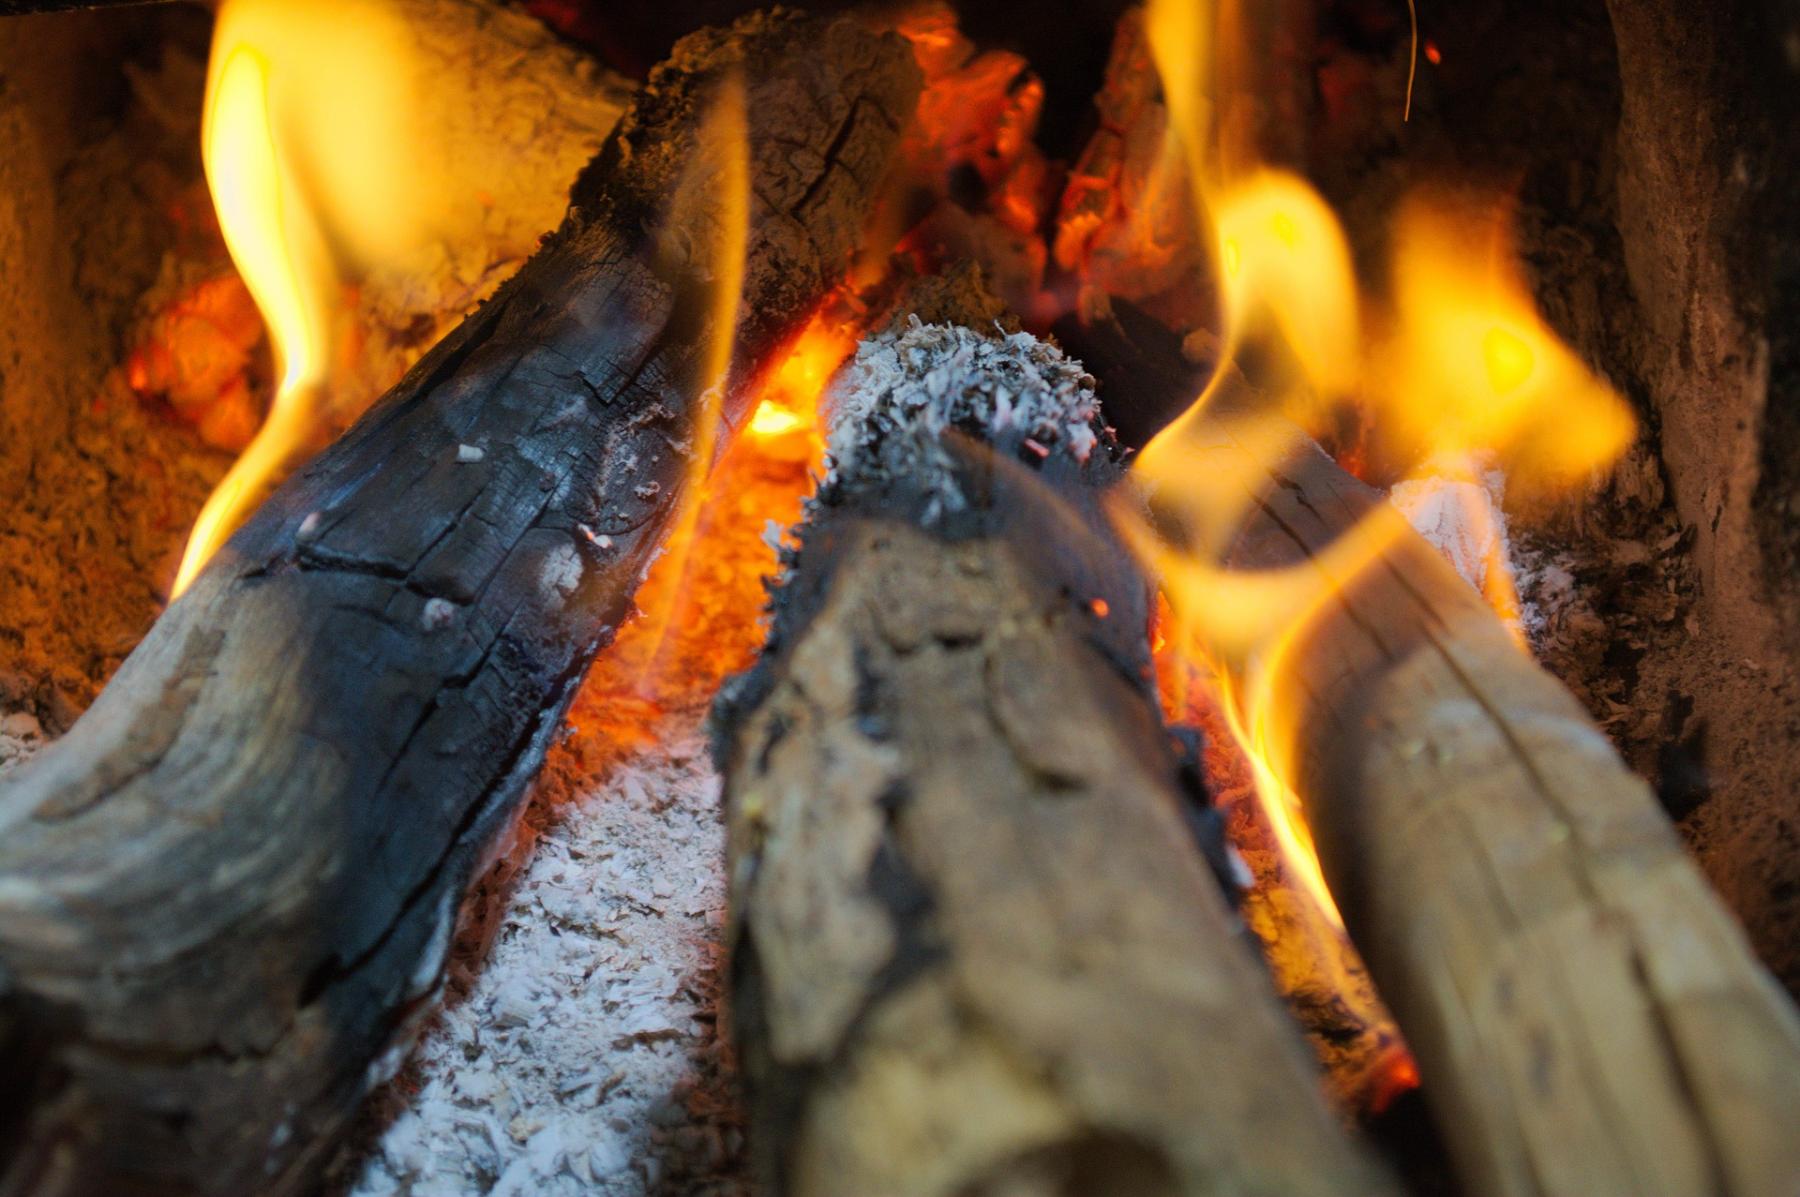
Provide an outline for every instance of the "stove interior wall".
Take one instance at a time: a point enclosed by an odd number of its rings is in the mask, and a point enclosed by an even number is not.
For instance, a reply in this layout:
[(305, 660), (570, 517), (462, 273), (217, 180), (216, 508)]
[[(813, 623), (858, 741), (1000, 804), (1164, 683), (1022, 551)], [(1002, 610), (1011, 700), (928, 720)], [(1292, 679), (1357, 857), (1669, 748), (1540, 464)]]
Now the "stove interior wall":
[(182, 223), (196, 218), (187, 198), (198, 183), (197, 128), (209, 16), (197, 7), (170, 5), (144, 9), (0, 19), (0, 267), (0, 720), (0, 763), (68, 726), (156, 616), (186, 526), (224, 462), (198, 445), (189, 428), (132, 397), (120, 370), (131, 329)]
[[(1324, 128), (1314, 166), (1371, 258), (1379, 258), (1379, 216), (1407, 184), (1445, 175), (1495, 184), (1519, 197), (1520, 249), (1548, 318), (1636, 407), (1646, 433), (1616, 471), (1575, 506), (1543, 525), (1535, 547), (1572, 567), (1585, 616), (1540, 648), (1548, 664), (1572, 685), (1662, 799), (1768, 964), (1800, 994), (1800, 213), (1792, 199), (1800, 190), (1800, 11), (1759, 0), (1697, 6), (1678, 0), (1475, 0), (1452, 8), (1421, 8), (1422, 34), (1439, 62), (1425, 65), (1411, 125), (1401, 126), (1383, 93), (1377, 128)], [(1390, 31), (1397, 71), (1404, 72), (1404, 21)], [(1325, 3), (1341, 24), (1343, 14), (1357, 3)]]
[(1702, 784), (1683, 823), (1712, 879), (1739, 913), (1764, 956), (1790, 988), (1800, 993), (1800, 211), (1793, 202), (1800, 189), (1800, 10), (1755, 0), (1696, 6), (1676, 0), (1610, 0), (1625, 98), (1619, 136), (1619, 206), (1632, 293), (1643, 320), (1636, 364), (1660, 421), (1662, 458), (1699, 581), (1698, 634), (1678, 636), (1655, 672), (1688, 713), (1675, 735), (1695, 745)]

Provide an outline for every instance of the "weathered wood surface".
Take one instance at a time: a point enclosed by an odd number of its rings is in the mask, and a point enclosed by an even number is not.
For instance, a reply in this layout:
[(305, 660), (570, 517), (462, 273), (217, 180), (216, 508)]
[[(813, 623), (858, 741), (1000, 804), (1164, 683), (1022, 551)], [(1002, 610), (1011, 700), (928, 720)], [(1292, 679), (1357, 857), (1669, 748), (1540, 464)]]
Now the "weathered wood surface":
[[(588, 662), (623, 617), (683, 489), (704, 368), (706, 265), (681, 253), (708, 240), (715, 182), (693, 168), (701, 123), (728, 72), (746, 81), (754, 200), (734, 383), (773, 354), (842, 271), (917, 89), (916, 67), (901, 39), (787, 14), (693, 35), (651, 78), (576, 188), (568, 220), (504, 290), (433, 351), (336, 445), (277, 492), (163, 617), (73, 731), (0, 791), (0, 1193), (20, 1194), (304, 1192), (360, 1096), (395, 1064), (407, 1021), (430, 1006), (459, 898), (532, 777)], [(666, 236), (657, 223), (672, 206), (685, 224)], [(725, 414), (737, 419), (746, 389), (732, 386)]]
[[(1477, 593), (1423, 540), (1406, 534), (1376, 567), (1353, 579), (1295, 647), (1288, 670), (1300, 703), (1297, 778), (1326, 875), (1353, 938), (1418, 1060), (1426, 1092), (1470, 1193), (1512, 1197), (1790, 1196), (1800, 1189), (1800, 1017), (1751, 953), (1740, 929), (1701, 878), (1645, 783), (1630, 772), (1572, 695), (1521, 651)], [(1254, 570), (1305, 563), (1384, 501), (1303, 438), (1299, 449), (1266, 472), (1228, 562)], [(1219, 429), (1191, 441), (1192, 469), (1231, 468), (1247, 451)], [(1162, 412), (1178, 394), (1125, 398)], [(1141, 380), (1180, 376), (1173, 363), (1137, 372)]]
[[(952, 390), (985, 383), (1012, 396), (1015, 423), (990, 450), (967, 420), (954, 420), (935, 461), (885, 442), (886, 467), (828, 481), (776, 606), (776, 627), (762, 665), (731, 688), (720, 706), (733, 894), (733, 1007), (751, 1097), (753, 1143), (776, 1192), (795, 1195), (1338, 1194), (1391, 1192), (1326, 1111), (1314, 1069), (1192, 838), (1191, 801), (1147, 683), (1147, 587), (1097, 514), (1097, 493), (1118, 471), (1104, 446), (1080, 465), (1067, 441), (1037, 439), (1049, 456), (1022, 447), (1032, 384), (1016, 371), (984, 377), (981, 366), (924, 353), (898, 385), (916, 389), (934, 373)], [(893, 384), (854, 367), (837, 392)], [(967, 501), (957, 510), (928, 479), (949, 479)]]

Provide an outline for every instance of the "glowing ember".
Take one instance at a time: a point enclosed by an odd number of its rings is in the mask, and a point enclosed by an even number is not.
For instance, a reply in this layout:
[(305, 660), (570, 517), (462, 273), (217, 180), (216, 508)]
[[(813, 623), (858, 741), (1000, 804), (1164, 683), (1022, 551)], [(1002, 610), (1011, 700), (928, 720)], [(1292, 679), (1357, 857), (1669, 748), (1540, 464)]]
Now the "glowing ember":
[(751, 436), (761, 442), (763, 451), (784, 458), (815, 460), (820, 451), (817, 435), (818, 401), (833, 373), (854, 350), (859, 336), (856, 325), (838, 311), (839, 303), (828, 303), (811, 321), (782, 362), (771, 373), (761, 390), (759, 402), (748, 427)]

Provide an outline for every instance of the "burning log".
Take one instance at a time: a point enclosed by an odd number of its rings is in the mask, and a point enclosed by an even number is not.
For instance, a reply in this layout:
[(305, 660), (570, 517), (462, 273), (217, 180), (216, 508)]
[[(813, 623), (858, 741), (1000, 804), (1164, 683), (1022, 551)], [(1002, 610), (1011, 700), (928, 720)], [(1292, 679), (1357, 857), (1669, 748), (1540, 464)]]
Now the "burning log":
[(693, 255), (727, 204), (701, 154), (715, 99), (741, 80), (748, 133), (746, 263), (722, 418), (741, 420), (751, 375), (797, 332), (846, 261), (918, 88), (906, 43), (852, 24), (778, 13), (687, 38), (642, 90), (576, 188), (565, 224), (505, 288), (428, 356), (336, 445), (277, 492), (170, 608), (73, 731), (0, 789), (0, 1058), (9, 1081), (0, 1103), (0, 1190), (10, 1194), (299, 1192), (306, 1189), (363, 1093), (399, 1064), (405, 1027), (431, 1004), (458, 901), (533, 775), (592, 654), (612, 637), (682, 495), (706, 403), (701, 394), (723, 338), (708, 262)]
[[(1477, 593), (1422, 539), (1400, 536), (1373, 567), (1330, 582), (1338, 594), (1293, 644), (1282, 668), (1296, 702), (1295, 777), (1326, 876), (1351, 934), (1417, 1058), (1426, 1091), (1470, 1191), (1483, 1194), (1792, 1194), (1800, 1163), (1791, 1112), (1800, 1108), (1800, 1020), (1688, 857), (1646, 785), (1629, 771), (1573, 697), (1521, 651)], [(1226, 563), (1241, 570), (1305, 566), (1384, 502), (1301, 436), (1300, 447), (1265, 472)], [(1138, 328), (1129, 334), (1101, 319), (1084, 336), (1068, 328), (1106, 377), (1108, 358), (1174, 344)], [(1187, 437), (1195, 471), (1238, 469), (1248, 450), (1220, 426)], [(1197, 391), (1189, 370), (1179, 392), (1123, 396), (1150, 414), (1176, 411)], [(1133, 363), (1129, 375), (1150, 388), (1185, 374), (1175, 362)]]
[(734, 907), (734, 1008), (757, 1140), (767, 1170), (784, 1193), (1388, 1192), (1387, 1184), (1334, 1125), (1303, 1053), (1183, 824), (1184, 784), (1148, 687), (1147, 592), (1140, 573), (1103, 526), (1099, 493), (1121, 474), (1080, 366), (1026, 335), (995, 336), (962, 300), (946, 311), (969, 326), (910, 324), (867, 342), (834, 389), (833, 473), (802, 528), (763, 663), (735, 683), (720, 705)]

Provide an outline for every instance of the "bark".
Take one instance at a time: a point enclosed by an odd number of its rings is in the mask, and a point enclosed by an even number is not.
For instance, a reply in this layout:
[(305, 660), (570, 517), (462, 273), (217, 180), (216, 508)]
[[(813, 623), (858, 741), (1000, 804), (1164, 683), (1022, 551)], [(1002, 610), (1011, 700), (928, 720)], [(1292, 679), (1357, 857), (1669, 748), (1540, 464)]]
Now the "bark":
[[(1791, 1194), (1800, 1163), (1792, 1112), (1800, 1107), (1800, 1018), (1749, 949), (1743, 934), (1690, 861), (1648, 787), (1627, 768), (1575, 699), (1516, 646), (1479, 596), (1423, 541), (1408, 534), (1377, 566), (1354, 578), (1294, 647), (1288, 672), (1299, 699), (1296, 791), (1303, 796), (1325, 873), (1354, 940), (1418, 1060), (1425, 1090), (1472, 1194), (1561, 1195)], [(1302, 564), (1384, 502), (1308, 442), (1267, 473), (1228, 562), (1246, 570)], [(1194, 442), (1194, 470), (1232, 463), (1245, 451), (1221, 431)], [(1133, 397), (1159, 411), (1171, 396)]]
[[(1074, 395), (1080, 368), (1026, 339), (998, 347), (1010, 369), (943, 346), (948, 330), (924, 329), (887, 357), (873, 341), (839, 387), (835, 474), (799, 533), (803, 544), (776, 599), (776, 626), (765, 658), (720, 704), (733, 896), (733, 1004), (758, 1150), (775, 1192), (802, 1195), (1389, 1193), (1325, 1108), (1311, 1065), (1183, 821), (1191, 799), (1147, 681), (1147, 587), (1099, 515), (1100, 490), (1119, 473), (1104, 442), (1081, 461), (1071, 419), (1032, 420), (1043, 393)], [(944, 434), (903, 426), (899, 396), (999, 389), (1012, 402), (1009, 430), (964, 408)]]
[(725, 418), (740, 418), (748, 376), (794, 334), (843, 267), (918, 86), (910, 52), (901, 40), (788, 13), (694, 35), (653, 75), (576, 187), (568, 220), (512, 282), (431, 353), (344, 438), (277, 492), (168, 611), (71, 733), (0, 790), (0, 1061), (10, 1065), (0, 1105), (0, 1192), (12, 1194), (304, 1192), (363, 1093), (398, 1065), (408, 1024), (430, 1007), (459, 899), (534, 773), (588, 662), (623, 617), (679, 499), (692, 450), (707, 336), (708, 263), (687, 250), (708, 242), (721, 205), (697, 149), (702, 121), (728, 72), (747, 81), (752, 191), (748, 260)]

